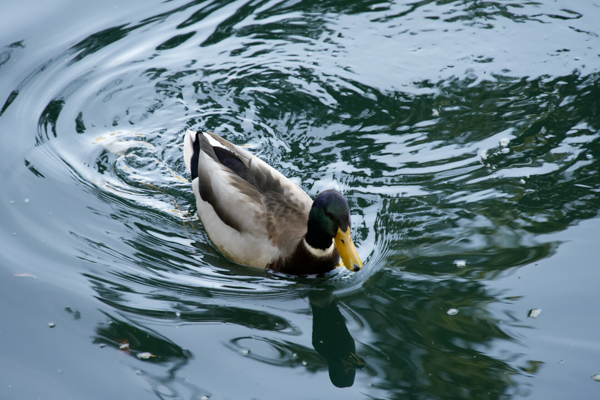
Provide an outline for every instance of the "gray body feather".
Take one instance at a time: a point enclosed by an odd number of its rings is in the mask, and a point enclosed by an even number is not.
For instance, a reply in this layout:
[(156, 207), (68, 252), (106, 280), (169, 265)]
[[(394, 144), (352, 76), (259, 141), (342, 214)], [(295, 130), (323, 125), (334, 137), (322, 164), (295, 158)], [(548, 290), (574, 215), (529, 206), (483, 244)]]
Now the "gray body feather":
[(300, 246), (307, 231), (307, 223), (312, 201), (306, 193), (279, 172), (247, 151), (210, 132), (195, 132), (187, 130), (184, 145), (184, 159), (187, 167), (194, 178), (192, 184), (197, 201), (198, 213), (211, 240), (218, 249), (234, 261), (242, 264), (263, 267), (283, 262)]

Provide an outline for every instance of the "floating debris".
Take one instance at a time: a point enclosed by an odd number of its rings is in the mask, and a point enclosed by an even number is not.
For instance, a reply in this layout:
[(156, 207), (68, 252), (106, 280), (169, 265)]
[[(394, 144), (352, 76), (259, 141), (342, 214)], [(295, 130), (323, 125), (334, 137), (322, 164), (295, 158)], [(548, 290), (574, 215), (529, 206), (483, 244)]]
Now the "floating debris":
[(452, 308), (447, 311), (447, 314), (453, 316), (451, 315), (456, 315), (459, 311), (458, 309)]
[(202, 400), (209, 400), (209, 396), (205, 395), (206, 396), (202, 396), (201, 399)]
[(600, 381), (600, 374), (596, 374), (592, 376), (592, 380), (593, 379), (596, 381)]
[(137, 357), (143, 360), (146, 360), (152, 357), (156, 357), (156, 356), (149, 352), (142, 352), (144, 353), (140, 353), (136, 356), (139, 356)]
[(508, 138), (503, 138), (501, 139), (500, 139), (499, 143), (501, 147), (507, 147), (510, 141)]
[(379, 4), (375, 4), (370, 6), (370, 10), (387, 9), (391, 6), (387, 3), (381, 3)]
[(73, 318), (77, 320), (81, 318), (81, 314), (78, 310), (74, 310), (70, 307), (66, 307), (65, 310), (67, 312), (73, 316)]
[(24, 203), (29, 203), (30, 200), (27, 198), (25, 200), (24, 198)]
[(54, 323), (50, 323), (48, 324), (50, 328), (54, 328), (55, 326), (55, 324)]
[(102, 348), (103, 348), (107, 345), (104, 343), (100, 343), (99, 347)]
[(129, 351), (130, 349), (130, 345), (128, 341), (123, 341), (119, 347), (119, 350), (125, 351)]
[(19, 277), (30, 277), (36, 279), (38, 278), (34, 275), (29, 273), (17, 273), (19, 274), (14, 274), (14, 276)]
[(241, 355), (246, 356), (250, 354), (250, 350), (248, 349), (241, 349), (240, 352)]
[(520, 179), (519, 183), (521, 184), (525, 184), (527, 182), (523, 179)]
[(176, 312), (176, 316), (179, 317), (181, 316), (181, 313), (180, 312)]
[(466, 260), (455, 260), (454, 263), (456, 267), (461, 268), (465, 267), (467, 262)]
[(537, 318), (540, 314), (542, 310), (543, 309), (541, 309), (533, 308), (535, 309), (531, 309), (528, 313), (528, 317), (533, 318)]
[(308, 364), (307, 361), (303, 360), (305, 361), (302, 361), (302, 365), (305, 366)]
[(482, 160), (486, 160), (488, 157), (488, 151), (489, 150), (485, 149), (480, 152), (480, 156)]
[(432, 116), (435, 117), (439, 117), (439, 111), (436, 109), (432, 109)]

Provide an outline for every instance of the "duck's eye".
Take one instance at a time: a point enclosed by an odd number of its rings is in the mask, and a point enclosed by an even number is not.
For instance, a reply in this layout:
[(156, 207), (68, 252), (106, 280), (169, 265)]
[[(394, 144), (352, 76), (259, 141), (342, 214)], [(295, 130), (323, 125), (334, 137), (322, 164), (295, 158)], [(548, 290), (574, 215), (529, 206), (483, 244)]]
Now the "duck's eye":
[(324, 212), (327, 218), (328, 217), (329, 219), (333, 219), (332, 215), (329, 211), (325, 210)]

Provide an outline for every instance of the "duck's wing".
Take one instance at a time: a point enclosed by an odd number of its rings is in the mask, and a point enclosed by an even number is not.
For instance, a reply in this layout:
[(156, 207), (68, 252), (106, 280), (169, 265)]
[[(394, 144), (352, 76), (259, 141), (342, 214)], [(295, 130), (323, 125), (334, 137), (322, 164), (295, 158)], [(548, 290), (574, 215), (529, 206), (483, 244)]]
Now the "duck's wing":
[(306, 232), (306, 224), (312, 201), (306, 193), (273, 168), (247, 151), (210, 132), (195, 132), (187, 130), (184, 145), (184, 157), (186, 166), (192, 175), (194, 191), (197, 199), (198, 211), (206, 230), (215, 246), (235, 261), (248, 265), (265, 266), (277, 259), (288, 257)]

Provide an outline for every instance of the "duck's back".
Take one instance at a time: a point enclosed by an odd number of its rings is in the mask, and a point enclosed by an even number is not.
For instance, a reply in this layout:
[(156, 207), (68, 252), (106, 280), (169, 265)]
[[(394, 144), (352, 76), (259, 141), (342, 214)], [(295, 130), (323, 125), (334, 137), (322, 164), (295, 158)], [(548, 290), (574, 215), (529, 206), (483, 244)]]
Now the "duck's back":
[(276, 170), (247, 151), (210, 132), (195, 132), (187, 130), (184, 145), (184, 158), (186, 165), (192, 176), (192, 183), (197, 203), (198, 213), (211, 240), (218, 249), (234, 261), (243, 264), (264, 267), (290, 255), (305, 235), (308, 217), (312, 201), (307, 194)]

